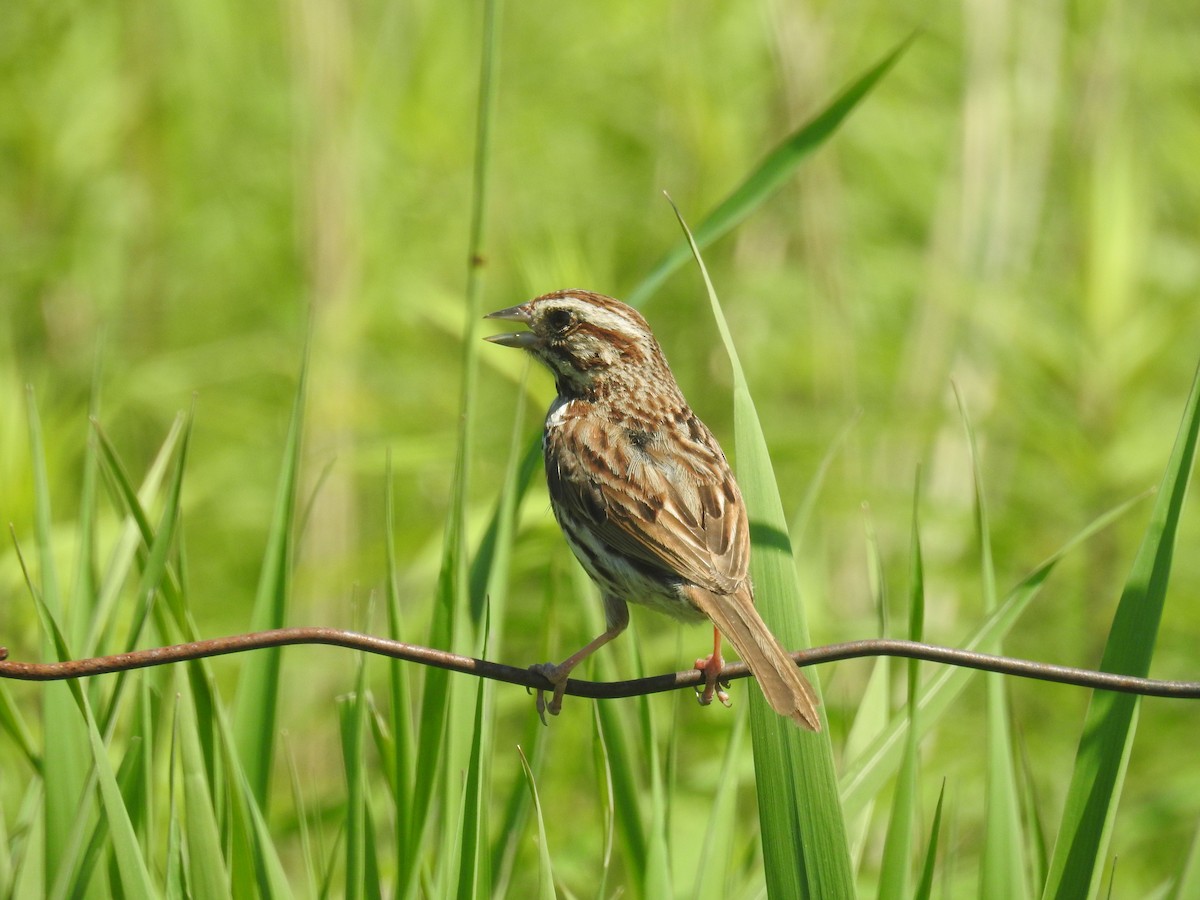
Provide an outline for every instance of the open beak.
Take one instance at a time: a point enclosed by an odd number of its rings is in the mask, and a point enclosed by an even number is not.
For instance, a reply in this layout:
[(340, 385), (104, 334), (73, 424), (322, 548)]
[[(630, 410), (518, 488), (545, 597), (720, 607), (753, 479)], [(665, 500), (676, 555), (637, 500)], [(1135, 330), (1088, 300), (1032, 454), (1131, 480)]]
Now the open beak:
[[(522, 331), (488, 336), (484, 339), (503, 346), (525, 349), (529, 349), (537, 343), (538, 339), (534, 333), (529, 331)], [(531, 318), (527, 306), (521, 305), (499, 310), (488, 314), (483, 318), (517, 322), (530, 325)]]

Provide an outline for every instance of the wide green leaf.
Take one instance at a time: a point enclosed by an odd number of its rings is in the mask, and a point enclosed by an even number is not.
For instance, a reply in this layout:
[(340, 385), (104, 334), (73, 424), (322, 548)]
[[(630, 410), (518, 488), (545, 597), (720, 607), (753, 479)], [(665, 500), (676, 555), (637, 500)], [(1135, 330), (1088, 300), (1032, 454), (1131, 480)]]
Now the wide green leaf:
[[(773, 897), (853, 898), (854, 890), (847, 837), (828, 732), (810, 733), (774, 713), (758, 690), (750, 693), (752, 735), (767, 887)], [(809, 640), (785, 515), (764, 434), (728, 327), (698, 247), (681, 215), (679, 221), (701, 271), (715, 318), (733, 371), (735, 427), (739, 481), (750, 517), (752, 542), (751, 573), (756, 589), (756, 602), (762, 616), (785, 647), (808, 646)], [(819, 698), (820, 683), (815, 670), (807, 673)]]

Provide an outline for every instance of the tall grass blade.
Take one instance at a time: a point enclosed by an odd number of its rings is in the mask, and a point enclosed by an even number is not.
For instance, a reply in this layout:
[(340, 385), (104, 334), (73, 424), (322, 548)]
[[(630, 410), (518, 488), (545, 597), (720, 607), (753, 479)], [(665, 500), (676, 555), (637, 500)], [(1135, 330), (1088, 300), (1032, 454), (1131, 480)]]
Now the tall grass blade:
[[(842, 750), (843, 759), (859, 759), (871, 744), (888, 727), (892, 692), (891, 660), (881, 657), (874, 661), (869, 679), (855, 710), (854, 718)], [(886, 583), (877, 535), (868, 508), (864, 505), (864, 513), (869, 587), (878, 619), (878, 635), (888, 635), (888, 601)], [(845, 812), (851, 849), (852, 869), (858, 870), (869, 835), (875, 799), (870, 797), (861, 808), (853, 812)]]
[[(411, 810), (416, 756), (416, 744), (413, 726), (410, 671), (412, 667), (399, 660), (388, 660), (390, 716), (393, 737), (391, 782), (393, 807), (395, 811), (395, 845), (398, 860), (414, 859), (416, 851), (410, 830), (412, 826)], [(395, 549), (394, 470), (389, 452), (386, 466), (385, 487), (386, 609), (388, 633), (391, 640), (403, 640), (404, 631), (399, 588), (399, 577)], [(404, 878), (408, 867), (402, 862), (397, 877)]]
[[(908, 896), (917, 809), (919, 729), (917, 725), (919, 660), (908, 660), (907, 665), (907, 712), (909, 725), (887, 833), (885, 839), (880, 875), (879, 897), (883, 900), (897, 900)], [(914, 641), (922, 641), (925, 602), (919, 520), (919, 477), (914, 490), (910, 554), (910, 615), (909, 638)]]
[[(179, 445), (179, 452), (174, 462), (174, 468), (157, 529), (152, 533), (143, 562), (137, 593), (137, 603), (123, 649), (129, 651), (135, 649), (156, 606), (155, 598), (171, 592), (169, 587), (170, 577), (169, 561), (179, 523), (183, 481), (191, 433), (191, 416), (185, 420)], [(128, 670), (117, 674), (115, 684), (100, 718), (102, 728), (107, 733), (115, 721), (126, 687), (133, 676)]]
[[(507, 799), (503, 805), (504, 811), (496, 831), (497, 838), (492, 847), (490, 867), (493, 880), (493, 897), (509, 897), (509, 889), (517, 856), (528, 822), (529, 814), (532, 809), (532, 798), (526, 784), (521, 780), (514, 780)], [(535, 717), (531, 725), (529, 743), (532, 747), (530, 765), (535, 777), (541, 772), (548, 744), (545, 738), (546, 730)], [(608, 869), (608, 857), (605, 858), (601, 885)]]
[[(1029, 895), (1024, 856), (1024, 844), (1018, 800), (1010, 727), (1010, 713), (1004, 676), (993, 672), (985, 676), (987, 699), (987, 767), (985, 799), (986, 821), (982, 863), (980, 871), (980, 897), (984, 900), (1015, 900)], [(998, 605), (996, 580), (988, 513), (979, 453), (974, 430), (962, 395), (955, 386), (954, 393), (965, 431), (973, 477), (976, 538), (981, 567), (981, 581), (985, 614), (992, 614)], [(982, 648), (984, 652), (1000, 654), (1004, 651), (1000, 635)]]
[[(1086, 718), (1043, 896), (1062, 898), (1090, 896), (1099, 888), (1105, 857), (1137, 725), (1139, 697), (1098, 691), (1093, 695)], [(1141, 676), (1148, 674), (1167, 590), (1179, 521), (1195, 458), (1200, 421), (1200, 367), (1192, 385), (1176, 442), (1166, 469), (1147, 528), (1117, 608), (1100, 668), (1105, 671)]]
[[(521, 390), (516, 408), (508, 462), (499, 500), (486, 529), (471, 570), (471, 592), (473, 606), (478, 598), (486, 598), (489, 618), (498, 623), (503, 623), (508, 587), (509, 563), (520, 503), (541, 464), (540, 440), (530, 443), (523, 440), (524, 394)], [(494, 832), (497, 836), (489, 850), (488, 866), (494, 896), (505, 896), (518, 846), (531, 803), (529, 792), (519, 780), (513, 782), (503, 806), (502, 825)], [(539, 771), (544, 745), (545, 729), (537, 722), (532, 722), (533, 731), (525, 745), (531, 747), (534, 772)], [(490, 653), (498, 655), (497, 646), (503, 636), (503, 627), (487, 627), (485, 634)]]
[(634, 758), (630, 748), (629, 728), (622, 719), (617, 703), (596, 703), (596, 718), (600, 741), (604, 748), (614, 801), (616, 832), (623, 845), (625, 862), (631, 882), (640, 885), (645, 883), (651, 841), (640, 814), (645, 794), (637, 782)]
[[(82, 810), (92, 807), (83, 795), (83, 787), (87, 777), (85, 762), (89, 757), (89, 735), (77, 716), (71, 690), (64, 683), (50, 683), (42, 689), (42, 721), (57, 724), (52, 740), (44, 737), (42, 753), (42, 781), (45, 788), (44, 842), (45, 872), (51, 876), (63, 867), (67, 841)], [(33, 471), (35, 536), (40, 578), (40, 590), (30, 588), (38, 603), (45, 606), (47, 616), (55, 621), (61, 621), (63, 611), (53, 544), (53, 521), (49, 483), (41, 424), (32, 387), (27, 389), (27, 422)], [(47, 629), (42, 640), (43, 659), (69, 659), (58, 654), (64, 650)]]
[[(497, 79), (499, 36), (499, 0), (485, 0), (483, 12), (470, 221), (467, 257), (470, 261), (467, 276), (464, 338), (460, 400), (460, 423), (450, 504), (430, 638), (431, 646), (449, 649), (454, 647), (458, 612), (468, 609), (470, 600), (465, 537), (469, 498), (468, 473), (474, 449), (475, 402), (478, 377), (480, 303), (486, 218), (492, 118)], [(446, 751), (457, 743), (447, 739), (451, 697), (448, 672), (431, 668), (426, 674), (421, 706), (415, 771), (420, 774), (413, 794), (407, 829), (409, 849), (402, 862), (400, 897), (410, 897), (416, 886), (417, 861), (437, 789), (445, 793), (447, 782), (444, 771)]]
[[(829, 139), (846, 118), (888, 72), (915, 39), (915, 34), (905, 39), (857, 79), (817, 115), (794, 131), (749, 173), (745, 179), (701, 221), (694, 232), (694, 242), (701, 250), (731, 230), (755, 210), (787, 180), (805, 158)], [(643, 304), (692, 256), (689, 239), (676, 245), (652, 268), (650, 272), (626, 297), (627, 302), (635, 307)]]
[(185, 680), (180, 672), (177, 715), (186, 828), (182, 832), (187, 868), (189, 893), (196, 898), (221, 898), (230, 896), (231, 885), (221, 845), (220, 829), (216, 817), (212, 791), (208, 778), (195, 711)]
[[(807, 733), (775, 714), (758, 691), (750, 692), (752, 736), (767, 886), (772, 896), (834, 898), (855, 896), (845, 824), (839, 799), (829, 732)], [(809, 642), (786, 520), (763, 431), (721, 307), (692, 234), (676, 208), (676, 214), (702, 274), (713, 311), (733, 372), (735, 424), (739, 481), (749, 511), (753, 548), (751, 567), (760, 613), (785, 647), (807, 646)], [(815, 670), (808, 675), (819, 698), (821, 686)]]
[[(670, 847), (668, 841), (670, 803), (664, 777), (664, 765), (648, 696), (637, 697), (639, 724), (634, 736), (640, 759), (644, 760), (649, 779), (649, 797), (643, 792), (639, 809), (648, 807), (649, 821), (646, 831), (647, 851), (641, 895), (648, 898), (669, 896), (673, 892)], [(637, 676), (644, 675), (640, 651), (635, 651), (638, 662)]]
[[(90, 762), (97, 779), (104, 816), (104, 824), (110, 831), (113, 853), (121, 891), (126, 898), (152, 898), (155, 894), (151, 878), (115, 773), (112, 768), (106, 747), (87, 697), (79, 680), (62, 683), (73, 700), (76, 711), (84, 721)], [(52, 611), (41, 601), (36, 604), (42, 625), (55, 648), (55, 655), (60, 659), (74, 658)], [(56, 731), (66, 723), (57, 722)]]
[(914, 900), (930, 900), (932, 893), (933, 881), (940, 835), (942, 814), (945, 792), (945, 781), (943, 780), (935, 810), (933, 823), (927, 849), (920, 876), (914, 895)]
[[(99, 458), (96, 435), (89, 430), (84, 458), (77, 526), (79, 551), (72, 595), (72, 620), (69, 635), (72, 646), (79, 648), (83, 646), (97, 597), (96, 540)], [(94, 420), (99, 416), (101, 373), (101, 356), (98, 351), (94, 365), (89, 402), (89, 419)]]
[[(154, 531), (147, 512), (159, 495), (178, 446), (190, 424), (190, 417), (179, 413), (174, 421), (139, 487), (135, 488), (117, 450), (98, 423), (93, 421), (92, 435), (97, 442), (102, 471), (116, 507), (124, 521), (101, 582), (83, 652), (90, 655), (103, 643), (112, 625), (115, 609), (121, 601), (126, 582), (135, 559), (144, 560), (153, 541)], [(173, 610), (181, 609), (178, 583), (174, 572), (168, 568), (169, 577), (162, 585), (166, 599)]]
[(553, 869), (550, 856), (542, 810), (533, 773), (522, 749), (518, 748), (522, 766), (534, 806), (534, 815), (537, 826), (538, 854), (538, 886), (537, 897), (541, 900), (553, 900), (557, 897), (554, 885)]
[(1039, 808), (1039, 800), (1035, 787), (1034, 773), (1029, 760), (1024, 740), (1020, 739), (1019, 744), (1021, 767), (1021, 808), (1023, 817), (1025, 841), (1030, 860), (1030, 879), (1033, 885), (1040, 885), (1044, 884), (1048, 868), (1049, 857), (1045, 830)]
[(37, 751), (36, 742), (32, 732), (13, 700), (6, 683), (0, 682), (0, 728), (12, 741), (33, 771), (38, 772), (42, 769), (42, 761)]
[(360, 655), (357, 666), (357, 676), (353, 695), (340, 699), (338, 710), (341, 729), (342, 754), (347, 786), (345, 812), (345, 875), (343, 895), (348, 900), (358, 900), (366, 895), (366, 860), (368, 837), (366, 830), (366, 779), (367, 768), (363, 751), (366, 715), (365, 682), (365, 657)]
[[(504, 623), (511, 552), (516, 519), (520, 504), (542, 462), (541, 441), (526, 442), (523, 438), (524, 430), (525, 390), (518, 392), (509, 458), (496, 507), (484, 532), (470, 569), (469, 583), (472, 617), (477, 626), (482, 622), (485, 601), (492, 622)], [(496, 634), (489, 634), (488, 639), (492, 654), (500, 655), (502, 629), (496, 628)]]
[(616, 832), (616, 820), (615, 797), (611, 768), (607, 748), (600, 725), (597, 707), (601, 704), (593, 704), (592, 715), (593, 732), (595, 736), (593, 743), (593, 760), (598, 783), (598, 790), (603, 820), (603, 849), (601, 874), (596, 892), (597, 897), (607, 896)]
[(699, 900), (719, 900), (727, 895), (726, 886), (729, 880), (731, 865), (730, 836), (738, 832), (737, 801), (738, 788), (737, 766), (742, 754), (746, 730), (747, 716), (744, 705), (735, 716), (733, 729), (730, 734), (717, 783), (717, 788), (706, 816), (707, 824), (691, 896)]
[[(467, 765), (461, 818), (459, 832), (461, 836), (457, 882), (459, 900), (470, 900), (475, 896), (490, 896), (490, 871), (487, 864), (488, 857), (483, 851), (488, 824), (485, 790), (489, 782), (488, 763), (483, 754), (483, 747), (491, 744), (488, 723), (490, 716), (490, 682), (485, 679), (477, 679), (474, 710), (472, 743)], [(483, 632), (485, 636), (481, 649), (481, 658), (488, 658), (488, 617), (485, 612)]]
[[(307, 384), (308, 348), (306, 343), (283, 454), (283, 464), (277, 484), (273, 514), (251, 618), (251, 630), (275, 629), (285, 626), (291, 590), (293, 543), (293, 528), (296, 518), (300, 455)], [(268, 790), (273, 762), (282, 649), (271, 648), (249, 655), (241, 674), (233, 717), (234, 735), (247, 780), (259, 809), (267, 809)]]
[[(401, 859), (401, 897), (413, 896), (417, 886), (417, 878), (422, 862), (422, 848), (434, 809), (435, 795), (445, 805), (443, 766), (448, 745), (446, 731), (451, 696), (448, 671), (430, 668), (426, 672), (421, 701), (414, 771), (416, 778), (411, 795), (411, 806), (406, 810), (396, 810), (399, 815), (409, 815), (407, 829), (408, 845)], [(462, 609), (465, 599), (461, 541), (462, 524), (457, 501), (452, 507), (448, 524), (442, 565), (437, 587), (434, 612), (428, 639), (431, 647), (448, 648), (454, 645), (456, 609)], [(456, 483), (461, 485), (463, 461), (461, 448)]]

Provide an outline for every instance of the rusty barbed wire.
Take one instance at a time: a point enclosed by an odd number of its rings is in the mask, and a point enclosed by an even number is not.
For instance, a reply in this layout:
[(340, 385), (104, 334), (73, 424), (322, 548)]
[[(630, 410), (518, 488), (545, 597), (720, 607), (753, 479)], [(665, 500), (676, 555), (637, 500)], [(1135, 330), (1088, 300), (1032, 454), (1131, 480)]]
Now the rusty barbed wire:
[[(0, 678), (30, 681), (67, 680), (288, 645), (324, 645), (341, 647), (532, 688), (549, 688), (548, 681), (527, 669), (351, 631), (320, 627), (296, 627), (241, 634), (85, 659), (48, 663), (9, 661), (6, 648), (0, 647)], [(904, 640), (879, 638), (837, 643), (791, 653), (792, 657), (801, 667), (869, 656), (908, 658), (1031, 679), (1159, 698), (1200, 699), (1200, 682), (1159, 680), (1052, 664)], [(701, 684), (703, 675), (694, 669), (622, 681), (603, 682), (569, 679), (565, 693), (575, 696), (600, 699), (624, 698), (691, 687)], [(725, 666), (720, 679), (728, 682), (752, 676), (743, 662)]]

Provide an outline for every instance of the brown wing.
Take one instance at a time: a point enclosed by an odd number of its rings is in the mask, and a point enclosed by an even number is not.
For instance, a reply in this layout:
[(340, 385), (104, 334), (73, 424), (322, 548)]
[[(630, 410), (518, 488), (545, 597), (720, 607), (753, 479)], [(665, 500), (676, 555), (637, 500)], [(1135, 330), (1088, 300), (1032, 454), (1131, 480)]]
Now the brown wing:
[(709, 430), (695, 416), (670, 440), (661, 433), (611, 428), (589, 417), (567, 417), (546, 433), (547, 474), (552, 497), (565, 514), (588, 521), (596, 535), (615, 551), (722, 595), (732, 592), (746, 579), (750, 538), (744, 503), (725, 459)]

